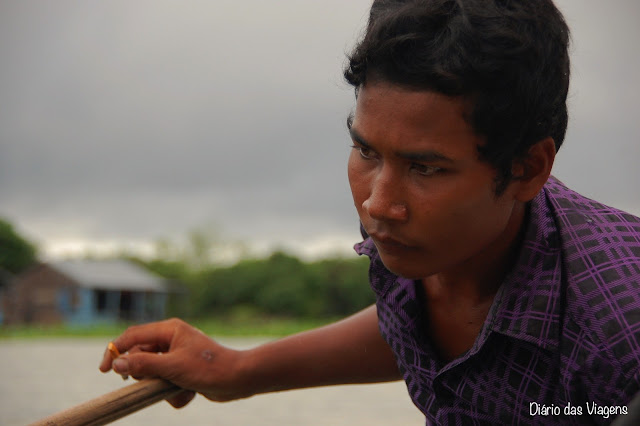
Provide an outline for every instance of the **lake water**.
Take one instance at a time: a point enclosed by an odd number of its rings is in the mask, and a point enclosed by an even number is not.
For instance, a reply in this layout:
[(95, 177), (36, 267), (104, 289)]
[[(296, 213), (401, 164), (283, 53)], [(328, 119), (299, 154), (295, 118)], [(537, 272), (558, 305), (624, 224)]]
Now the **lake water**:
[[(403, 382), (385, 384), (340, 386), (309, 389), (262, 395), (247, 399), (223, 404), (211, 402), (198, 395), (186, 408), (176, 410), (163, 401), (114, 422), (118, 425), (234, 425), (329, 425), (333, 426), (350, 425), (423, 425), (425, 419), (410, 401)], [(24, 425), (132, 383), (113, 373), (101, 374), (97, 368), (107, 341), (96, 339), (40, 339), (36, 340), (0, 340), (0, 426)], [(259, 339), (220, 339), (221, 343), (237, 348), (244, 348), (259, 344)]]

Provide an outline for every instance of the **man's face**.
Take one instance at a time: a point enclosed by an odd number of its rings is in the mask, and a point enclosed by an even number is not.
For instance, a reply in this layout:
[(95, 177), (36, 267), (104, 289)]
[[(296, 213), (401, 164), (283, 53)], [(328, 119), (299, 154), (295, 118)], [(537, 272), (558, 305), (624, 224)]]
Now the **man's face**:
[(495, 192), (494, 179), (497, 173), (489, 164), (480, 160), (477, 148), (483, 141), (464, 118), (465, 102), (461, 99), (448, 97), (434, 92), (409, 90), (386, 82), (371, 82), (360, 89), (351, 129), (354, 146), (349, 158), (348, 174), (353, 197), (362, 224), (373, 240), (386, 267), (391, 271), (403, 277), (417, 279), (474, 265), (479, 261), (491, 261), (492, 253), (499, 257), (507, 238), (513, 239), (513, 227), (519, 227), (521, 222), (514, 219), (515, 200), (511, 185), (498, 197)]

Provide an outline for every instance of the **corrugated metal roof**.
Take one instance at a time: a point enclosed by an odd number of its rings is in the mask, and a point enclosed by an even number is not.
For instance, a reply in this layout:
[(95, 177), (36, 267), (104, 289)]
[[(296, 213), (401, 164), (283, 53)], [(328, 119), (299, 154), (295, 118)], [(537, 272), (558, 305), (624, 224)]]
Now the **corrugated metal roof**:
[(83, 287), (108, 290), (150, 291), (159, 292), (167, 292), (168, 288), (166, 280), (156, 276), (144, 269), (128, 261), (115, 259), (117, 260), (76, 260), (52, 262), (50, 266), (73, 280)]

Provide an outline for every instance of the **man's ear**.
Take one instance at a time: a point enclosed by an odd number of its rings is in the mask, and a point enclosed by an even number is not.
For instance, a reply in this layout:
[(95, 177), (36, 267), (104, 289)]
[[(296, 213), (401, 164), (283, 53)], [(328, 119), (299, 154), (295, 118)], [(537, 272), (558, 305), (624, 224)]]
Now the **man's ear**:
[(548, 179), (555, 159), (556, 150), (554, 141), (550, 136), (534, 144), (529, 150), (526, 156), (515, 163), (512, 171), (516, 185), (516, 197), (519, 201), (528, 202), (536, 196)]

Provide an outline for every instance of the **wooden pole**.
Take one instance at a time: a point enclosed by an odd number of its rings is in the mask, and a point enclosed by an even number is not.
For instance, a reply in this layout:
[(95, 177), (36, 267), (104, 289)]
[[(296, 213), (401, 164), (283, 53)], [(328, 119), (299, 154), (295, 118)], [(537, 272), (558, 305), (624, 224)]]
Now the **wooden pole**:
[(53, 415), (31, 424), (30, 426), (93, 426), (104, 425), (181, 392), (180, 388), (162, 379), (145, 379), (130, 385), (103, 395), (91, 400)]

